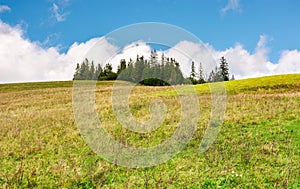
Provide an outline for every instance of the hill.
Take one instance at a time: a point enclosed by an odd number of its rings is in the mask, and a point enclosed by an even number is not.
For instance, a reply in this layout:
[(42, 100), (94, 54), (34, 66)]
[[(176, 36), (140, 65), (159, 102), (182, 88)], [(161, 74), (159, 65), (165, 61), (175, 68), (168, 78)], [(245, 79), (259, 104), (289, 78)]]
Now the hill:
[[(199, 153), (199, 146), (209, 121), (211, 104), (208, 84), (204, 84), (195, 86), (200, 102), (201, 118), (198, 122), (198, 128), (190, 142), (184, 150), (165, 163), (154, 167), (130, 169), (111, 164), (95, 154), (86, 144), (77, 128), (72, 109), (72, 82), (56, 82), (5, 84), (0, 84), (0, 186), (15, 188), (30, 188), (34, 187), (53, 188), (139, 188), (287, 188), (300, 188), (300, 113), (299, 109), (300, 99), (300, 74), (290, 74), (224, 82), (227, 92), (226, 113), (223, 125), (217, 139), (211, 147), (203, 153)], [(111, 102), (111, 92), (114, 81), (99, 81), (96, 87), (96, 106), (99, 118), (108, 133), (122, 143), (137, 147), (149, 147), (157, 145), (171, 137), (179, 120), (180, 110), (179, 98), (169, 86), (160, 87), (136, 86), (133, 90), (129, 99), (131, 112), (140, 120), (146, 120), (150, 117), (149, 112), (149, 103), (159, 97), (168, 107), (166, 117), (161, 127), (148, 134), (137, 134), (123, 128), (114, 117)]]

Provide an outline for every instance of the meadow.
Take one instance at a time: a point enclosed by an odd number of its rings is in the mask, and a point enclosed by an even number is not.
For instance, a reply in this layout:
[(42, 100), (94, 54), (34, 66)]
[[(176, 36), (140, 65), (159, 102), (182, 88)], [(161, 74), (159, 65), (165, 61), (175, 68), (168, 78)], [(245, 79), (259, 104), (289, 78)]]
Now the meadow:
[[(0, 185), (4, 188), (300, 188), (300, 74), (290, 74), (224, 82), (227, 91), (226, 112), (221, 131), (212, 146), (203, 153), (199, 153), (199, 146), (210, 118), (211, 100), (208, 84), (195, 85), (195, 89), (198, 95), (201, 114), (196, 132), (187, 146), (173, 158), (162, 164), (147, 168), (128, 168), (109, 163), (92, 151), (83, 139), (74, 119), (72, 104), (72, 81), (35, 83), (0, 84)], [(154, 146), (168, 139), (176, 129), (180, 113), (180, 102), (171, 87), (154, 87), (137, 85), (133, 90), (129, 99), (131, 112), (139, 120), (146, 120), (150, 118), (149, 107), (150, 102), (156, 99), (162, 100), (168, 107), (166, 117), (162, 125), (151, 133), (137, 134), (122, 127), (115, 118), (111, 103), (111, 93), (114, 81), (98, 81), (96, 87), (96, 106), (99, 118), (107, 132), (120, 142), (124, 144), (141, 148)]]

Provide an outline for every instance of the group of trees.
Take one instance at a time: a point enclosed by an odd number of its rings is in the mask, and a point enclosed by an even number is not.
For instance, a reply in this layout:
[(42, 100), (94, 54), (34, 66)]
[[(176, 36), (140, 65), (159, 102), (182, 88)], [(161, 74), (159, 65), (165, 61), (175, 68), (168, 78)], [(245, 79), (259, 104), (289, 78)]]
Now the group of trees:
[(160, 86), (182, 84), (187, 84), (192, 82), (194, 84), (200, 84), (210, 82), (229, 81), (229, 70), (227, 60), (223, 57), (221, 58), (219, 67), (215, 67), (215, 69), (211, 71), (207, 78), (205, 74), (201, 63), (199, 64), (198, 73), (196, 70), (194, 61), (191, 65), (191, 71), (190, 76), (186, 78), (184, 77), (180, 68), (180, 64), (173, 58), (165, 57), (163, 53), (159, 61), (156, 51), (152, 51), (149, 59), (146, 59), (142, 56), (137, 55), (135, 62), (131, 59), (127, 63), (125, 59), (121, 60), (116, 73), (113, 72), (112, 65), (108, 63), (102, 68), (99, 63), (96, 67), (93, 61), (90, 63), (88, 59), (85, 59), (81, 64), (77, 64), (73, 80), (113, 80), (117, 79), (138, 83), (145, 85), (156, 86)]
[[(219, 67), (215, 67), (215, 69), (211, 71), (208, 78), (208, 82), (212, 82), (227, 81), (229, 80), (229, 71), (228, 64), (225, 58), (221, 56), (220, 63)], [(233, 74), (231, 79), (234, 80), (234, 77)]]
[(86, 58), (81, 65), (77, 64), (76, 70), (74, 75), (73, 80), (115, 80), (118, 76), (118, 79), (123, 80), (144, 84), (144, 85), (159, 86), (182, 84), (187, 81), (184, 77), (181, 71), (179, 63), (173, 58), (165, 57), (163, 53), (161, 60), (159, 60), (156, 51), (152, 51), (149, 61), (142, 56), (137, 55), (135, 62), (131, 59), (127, 63), (125, 59), (121, 60), (116, 73), (112, 71), (112, 65), (108, 63), (102, 68), (100, 64), (95, 67), (93, 62), (89, 63), (89, 62)]
[(90, 63), (88, 59), (86, 59), (82, 62), (81, 66), (78, 62), (77, 64), (73, 78), (73, 80), (114, 80), (117, 78), (117, 74), (112, 71), (112, 65), (107, 63), (103, 69), (99, 63), (97, 66), (95, 66), (93, 61)]
[[(200, 84), (208, 82), (215, 82), (228, 81), (229, 79), (229, 66), (227, 60), (224, 58), (226, 57), (221, 57), (219, 66), (217, 66), (210, 72), (208, 77), (206, 77), (204, 72), (203, 70), (202, 63), (200, 63), (198, 72), (196, 72), (195, 64), (196, 63), (192, 62), (191, 67), (191, 71), (189, 79), (191, 80), (193, 84)], [(231, 80), (234, 80), (234, 76), (233, 74)]]
[(138, 55), (135, 61), (130, 60), (127, 64), (124, 59), (120, 61), (120, 65), (117, 72), (119, 79), (153, 86), (162, 86), (169, 85), (182, 84), (186, 81), (181, 71), (179, 63), (173, 58), (165, 57), (163, 53), (161, 59), (162, 60), (158, 60), (158, 56), (156, 51), (152, 51), (149, 61), (142, 56), (140, 58)]

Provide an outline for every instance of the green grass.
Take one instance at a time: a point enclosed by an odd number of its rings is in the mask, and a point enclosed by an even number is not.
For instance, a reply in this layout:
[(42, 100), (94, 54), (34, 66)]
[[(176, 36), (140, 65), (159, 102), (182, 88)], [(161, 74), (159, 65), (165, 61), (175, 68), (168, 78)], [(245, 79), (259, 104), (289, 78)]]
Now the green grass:
[[(54, 82), (11, 84), (0, 85), (0, 185), (4, 188), (300, 188), (300, 113), (299, 109), (300, 99), (300, 74), (292, 74), (224, 82), (227, 92), (226, 113), (223, 126), (214, 144), (205, 153), (199, 153), (199, 146), (209, 121), (211, 107), (209, 89), (207, 84), (194, 86), (199, 98), (201, 113), (201, 118), (198, 122), (198, 128), (190, 142), (184, 150), (165, 163), (151, 168), (143, 168), (129, 169), (112, 164), (97, 156), (85, 143), (75, 123), (72, 106), (72, 82)], [(116, 139), (125, 144), (140, 147), (154, 146), (169, 138), (176, 128), (180, 111), (180, 105), (178, 97), (170, 87), (153, 87), (139, 86), (135, 87), (129, 99), (131, 112), (140, 120), (146, 120), (150, 117), (148, 104), (155, 99), (161, 99), (168, 107), (166, 118), (162, 126), (150, 133), (144, 134), (138, 134), (123, 128), (117, 121), (113, 114), (111, 103), (111, 91), (113, 82), (98, 82), (96, 88), (96, 107), (101, 121), (106, 130)]]
[[(222, 86), (226, 87), (227, 94), (235, 94), (247, 92), (248, 93), (255, 93), (259, 91), (266, 93), (275, 93), (273, 92), (279, 93), (287, 91), (296, 90), (300, 87), (300, 74), (291, 74), (287, 75), (283, 75), (269, 76), (257, 78), (252, 78), (248, 79), (238, 80), (223, 82)], [(207, 84), (203, 84), (194, 86), (194, 90), (199, 94), (208, 94), (212, 91), (210, 91), (210, 86), (213, 85), (220, 84), (218, 83), (209, 83), (211, 84), (205, 83)], [(161, 92), (157, 94), (152, 94), (155, 95), (176, 95), (177, 93), (173, 90), (169, 90), (167, 91)], [(186, 88), (190, 89), (190, 87), (187, 87), (183, 86), (183, 91), (185, 87)]]
[(39, 89), (56, 88), (68, 87), (72, 87), (73, 82), (69, 81), (63, 82), (65, 81), (60, 81), (56, 82), (42, 82), (24, 83), (4, 84), (0, 84), (0, 92), (9, 92), (22, 91)]
[(254, 78), (241, 80), (237, 80), (228, 82), (225, 82), (228, 93), (240, 93), (246, 91), (254, 91), (254, 92), (262, 90), (264, 92), (269, 93), (286, 91), (295, 90), (300, 87), (300, 74), (290, 74), (288, 75), (284, 75), (270, 76), (258, 78)]

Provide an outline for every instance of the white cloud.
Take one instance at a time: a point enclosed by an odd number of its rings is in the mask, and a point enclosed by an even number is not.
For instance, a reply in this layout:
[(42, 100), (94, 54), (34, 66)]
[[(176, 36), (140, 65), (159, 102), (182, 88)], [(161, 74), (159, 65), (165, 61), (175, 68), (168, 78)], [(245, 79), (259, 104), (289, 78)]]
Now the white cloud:
[(68, 13), (61, 13), (59, 6), (57, 4), (53, 3), (52, 6), (51, 10), (52, 10), (53, 15), (57, 22), (60, 22), (65, 21), (67, 14)]
[(240, 4), (240, 0), (229, 0), (227, 4), (224, 8), (221, 9), (221, 12), (224, 14), (229, 11), (231, 10), (234, 11), (239, 11), (239, 12), (241, 11)]
[[(183, 73), (187, 76), (189, 75), (192, 60), (199, 64), (198, 60), (203, 60), (204, 68), (208, 70), (213, 68), (217, 65), (214, 58), (205, 45), (198, 44), (187, 41), (182, 41), (173, 47), (165, 51), (157, 51), (158, 60), (160, 61), (163, 53), (164, 53), (165, 57), (174, 58), (179, 62), (180, 62), (180, 66)], [(121, 59), (125, 59), (127, 63), (131, 59), (136, 60), (137, 55), (142, 56), (146, 59), (149, 59), (151, 54), (151, 48), (148, 44), (143, 41), (138, 41), (130, 44), (124, 47), (119, 53), (114, 56), (108, 61), (113, 65), (114, 70), (116, 70), (119, 64)]]
[(96, 44), (98, 45), (96, 48), (100, 55), (110, 54), (110, 56), (114, 54), (117, 48), (108, 43), (104, 38), (95, 38), (83, 43), (74, 43), (66, 53), (59, 53), (58, 49), (54, 47), (46, 48), (41, 47), (38, 42), (33, 42), (23, 37), (23, 31), (19, 26), (13, 27), (5, 23), (4, 24), (0, 19), (0, 83), (17, 82), (40, 81), (69, 80), (71, 80), (74, 73), (74, 70), (77, 62), (81, 62), (87, 53), (89, 57), (94, 58), (88, 50)]
[(273, 72), (277, 74), (288, 73), (300, 73), (300, 51), (298, 50), (287, 50), (283, 51), (277, 65), (274, 68)]
[[(115, 69), (119, 63), (120, 59), (124, 58), (128, 61), (131, 57), (134, 61), (137, 54), (142, 55), (146, 58), (150, 57), (151, 47), (142, 41), (135, 42), (118, 51), (118, 47), (111, 44), (103, 37), (91, 39), (85, 42), (76, 42), (70, 46), (66, 53), (60, 53), (56, 47), (45, 48), (38, 42), (33, 42), (23, 36), (23, 32), (20, 26), (13, 27), (0, 21), (0, 83), (17, 82), (40, 81), (71, 80), (73, 76), (76, 64), (79, 63), (86, 57), (90, 60), (94, 60), (95, 64), (108, 62), (112, 63)], [(255, 51), (252, 53), (246, 50), (241, 44), (237, 44), (232, 47), (225, 50), (215, 50), (210, 44), (198, 44), (186, 41), (182, 41), (173, 47), (165, 51), (157, 51), (159, 58), (163, 52), (166, 56), (176, 58), (180, 65), (185, 75), (189, 75), (191, 63), (192, 59), (198, 66), (201, 61), (207, 74), (215, 65), (217, 65), (221, 56), (225, 56), (230, 65), (230, 73), (234, 74), (237, 78), (243, 78), (277, 74), (300, 73), (300, 50), (285, 50), (282, 52), (278, 62), (273, 63), (269, 61), (267, 43), (268, 37), (262, 34), (257, 44)]]
[(267, 40), (267, 36), (261, 35), (256, 47), (255, 52), (252, 54), (245, 49), (243, 47), (241, 44), (237, 44), (233, 47), (225, 50), (226, 51), (214, 51), (215, 56), (220, 57), (225, 56), (229, 63), (230, 67), (230, 72), (236, 76), (236, 78), (244, 78), (261, 76), (277, 74), (300, 73), (300, 52), (296, 50), (287, 50), (282, 53), (280, 58), (278, 62), (270, 62), (268, 55), (269, 50), (266, 44)]
[[(216, 66), (219, 64), (219, 60), (223, 55), (229, 63), (230, 73), (235, 75), (236, 78), (245, 78), (263, 76), (277, 74), (300, 73), (300, 51), (296, 50), (289, 50), (283, 51), (278, 62), (272, 63), (269, 59), (268, 55), (269, 49), (267, 46), (268, 37), (265, 35), (261, 35), (257, 43), (255, 50), (255, 52), (251, 53), (245, 49), (241, 44), (237, 44), (233, 47), (221, 51), (215, 50), (210, 44), (199, 44), (187, 41), (182, 41), (173, 47), (163, 52), (158, 50), (159, 57), (163, 53), (168, 57), (173, 57), (179, 62), (182, 70), (185, 75), (188, 76), (190, 72), (191, 62), (194, 61), (197, 68), (201, 62), (206, 75)], [(129, 58), (135, 59), (136, 54), (143, 55), (147, 58), (150, 56), (151, 49), (145, 42), (139, 42), (137, 46), (136, 42), (129, 45), (119, 54), (113, 59), (115, 64), (119, 64), (120, 58), (125, 58), (128, 62)]]
[(11, 8), (9, 6), (5, 5), (0, 5), (0, 13), (2, 13), (6, 11), (11, 11)]
[(174, 57), (180, 64), (181, 69), (184, 75), (187, 76), (189, 75), (191, 66), (191, 62), (194, 61), (196, 66), (198, 66), (201, 62), (203, 66), (203, 69), (207, 72), (212, 69), (217, 65), (214, 58), (212, 53), (211, 52), (211, 47), (207, 44), (200, 44), (187, 41), (181, 41), (176, 45), (165, 52), (166, 56), (170, 57)]
[(144, 42), (142, 41), (138, 41), (124, 47), (119, 53), (112, 57), (107, 61), (113, 65), (113, 69), (116, 70), (118, 65), (119, 65), (121, 59), (125, 59), (127, 63), (130, 59), (135, 60), (136, 60), (137, 55), (142, 56), (144, 56), (147, 60), (150, 56), (151, 52), (151, 47)]
[[(236, 44), (234, 47), (221, 51), (216, 50), (208, 44), (199, 44), (187, 41), (182, 41), (173, 47), (165, 51), (157, 51), (159, 59), (162, 53), (164, 53), (166, 57), (173, 57), (179, 62), (182, 70), (185, 75), (188, 76), (190, 72), (191, 63), (193, 60), (198, 68), (200, 61), (207, 76), (212, 69), (219, 64), (219, 59), (224, 55), (230, 66), (230, 73), (233, 74), (238, 78), (244, 78), (276, 74), (287, 73), (295, 73), (300, 72), (300, 63), (299, 59), (300, 53), (297, 51), (290, 51), (288, 50), (283, 52), (278, 63), (273, 63), (269, 61), (268, 54), (269, 50), (267, 46), (268, 37), (265, 35), (261, 35), (256, 47), (255, 53), (251, 53), (245, 49), (241, 44)], [(135, 60), (137, 54), (146, 56), (144, 58), (150, 58), (151, 47), (142, 41), (138, 41), (127, 46), (119, 53), (110, 60), (115, 70), (121, 59), (123, 58), (128, 62), (130, 58)]]

